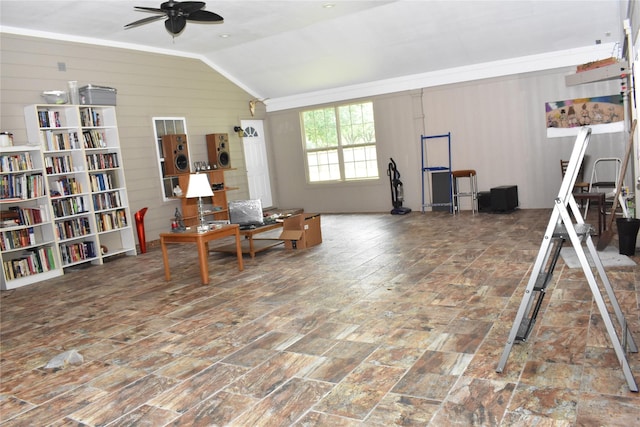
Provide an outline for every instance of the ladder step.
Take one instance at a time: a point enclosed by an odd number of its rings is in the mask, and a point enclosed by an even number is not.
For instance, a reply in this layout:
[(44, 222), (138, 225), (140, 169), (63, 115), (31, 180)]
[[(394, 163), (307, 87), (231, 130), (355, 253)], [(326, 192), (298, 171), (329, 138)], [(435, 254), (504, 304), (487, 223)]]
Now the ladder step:
[(515, 340), (519, 342), (523, 342), (527, 339), (530, 332), (532, 330), (535, 323), (535, 319), (523, 318), (521, 323), (518, 329)]
[(551, 280), (553, 276), (553, 272), (543, 272), (538, 275), (536, 282), (535, 282), (533, 290), (541, 292), (546, 290), (548, 284)]
[[(577, 234), (581, 239), (587, 236), (595, 233), (595, 229), (589, 224), (584, 223), (582, 224), (574, 224), (574, 228)], [(569, 237), (567, 230), (564, 224), (560, 224), (555, 227), (552, 237), (560, 239), (568, 239)]]

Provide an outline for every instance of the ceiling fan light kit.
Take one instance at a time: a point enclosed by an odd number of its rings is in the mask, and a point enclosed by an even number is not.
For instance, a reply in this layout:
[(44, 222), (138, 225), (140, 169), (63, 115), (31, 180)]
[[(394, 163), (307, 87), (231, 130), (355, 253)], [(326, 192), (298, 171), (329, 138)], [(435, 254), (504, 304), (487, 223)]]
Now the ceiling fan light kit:
[(208, 22), (223, 23), (223, 17), (215, 13), (203, 10), (206, 4), (204, 2), (186, 1), (181, 2), (170, 0), (161, 4), (159, 8), (135, 6), (136, 10), (158, 14), (158, 15), (145, 18), (125, 25), (125, 29), (134, 27), (166, 18), (165, 23), (166, 30), (173, 35), (177, 35), (183, 31), (186, 25), (187, 21), (202, 22)]

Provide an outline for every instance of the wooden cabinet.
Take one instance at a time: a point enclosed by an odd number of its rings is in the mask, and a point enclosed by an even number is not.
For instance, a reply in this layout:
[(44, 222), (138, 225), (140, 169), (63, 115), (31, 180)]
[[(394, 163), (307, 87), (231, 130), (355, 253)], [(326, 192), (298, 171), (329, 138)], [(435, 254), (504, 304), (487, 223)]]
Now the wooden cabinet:
[[(228, 202), (226, 192), (232, 189), (225, 185), (225, 177), (224, 172), (231, 169), (212, 169), (206, 171), (198, 172), (206, 174), (211, 185), (214, 195), (212, 198), (203, 198), (203, 202), (206, 220), (229, 220), (228, 209)], [(188, 198), (181, 196), (181, 211), (186, 226), (193, 226), (198, 224), (197, 198)], [(187, 192), (190, 174), (178, 174), (179, 185), (185, 195)]]
[[(137, 255), (133, 230), (133, 220), (129, 206), (114, 106), (60, 105), (37, 104), (25, 107), (25, 119), (29, 144), (27, 152), (31, 154), (33, 169), (20, 174), (40, 178), (39, 194), (18, 203), (4, 197), (2, 201), (3, 210), (14, 211), (23, 205), (37, 207), (48, 222), (41, 226), (41, 235), (35, 235), (36, 247), (53, 248), (55, 255), (52, 259), (59, 274), (65, 268), (84, 263), (102, 264), (108, 257), (122, 254)], [(30, 280), (13, 281), (5, 270), (3, 278), (3, 289), (48, 278), (52, 275), (38, 274)], [(11, 255), (3, 250), (2, 257), (12, 261), (19, 256)], [(4, 158), (10, 154), (4, 147), (1, 153)], [(10, 178), (14, 173), (3, 173), (3, 177)], [(20, 152), (21, 147), (11, 147), (13, 151)]]

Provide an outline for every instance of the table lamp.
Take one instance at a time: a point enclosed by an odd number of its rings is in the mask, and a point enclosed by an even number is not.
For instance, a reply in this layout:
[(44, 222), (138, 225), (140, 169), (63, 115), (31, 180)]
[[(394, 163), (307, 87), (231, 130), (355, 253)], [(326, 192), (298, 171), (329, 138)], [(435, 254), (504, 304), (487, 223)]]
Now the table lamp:
[(202, 197), (210, 197), (214, 195), (206, 174), (198, 174), (191, 174), (189, 180), (186, 198), (198, 198), (198, 203), (197, 201), (199, 224), (197, 230), (199, 232), (203, 232), (208, 230), (208, 227), (205, 223), (203, 206)]

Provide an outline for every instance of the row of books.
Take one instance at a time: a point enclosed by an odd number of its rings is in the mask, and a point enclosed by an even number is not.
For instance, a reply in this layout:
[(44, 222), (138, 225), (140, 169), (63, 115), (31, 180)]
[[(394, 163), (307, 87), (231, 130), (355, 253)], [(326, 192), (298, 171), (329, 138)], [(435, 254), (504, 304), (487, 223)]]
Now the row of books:
[(119, 168), (118, 158), (116, 153), (105, 153), (103, 154), (97, 154), (87, 155), (86, 157), (89, 170), (99, 170), (104, 169)]
[(74, 171), (72, 156), (56, 156), (54, 157), (45, 157), (44, 161), (45, 165), (45, 170), (47, 174), (69, 173)]
[(50, 182), (51, 196), (60, 196), (80, 194), (82, 193), (82, 187), (80, 183), (74, 178), (63, 177), (54, 181)]
[(96, 214), (96, 219), (98, 230), (99, 232), (122, 228), (127, 226), (127, 221), (126, 214), (124, 210), (116, 210), (118, 211), (113, 211)]
[(44, 196), (45, 192), (44, 179), (41, 173), (29, 174), (3, 175), (0, 182), (0, 199), (5, 200), (20, 199), (25, 200)]
[[(63, 123), (61, 112), (57, 110), (38, 110), (38, 116), (39, 126), (42, 128), (50, 128), (66, 126), (68, 124)], [(93, 108), (82, 108), (80, 111), (81, 126), (86, 127), (95, 127), (102, 126), (102, 121), (100, 113)]]
[(53, 248), (49, 246), (37, 248), (36, 250), (25, 252), (20, 258), (4, 261), (3, 265), (5, 277), (9, 280), (17, 279), (18, 278), (37, 274), (49, 271), (56, 268)]
[(59, 247), (63, 265), (68, 265), (77, 262), (94, 258), (97, 256), (95, 250), (95, 243), (92, 241), (85, 241), (87, 242), (82, 242), (67, 244), (61, 244)]
[(100, 191), (111, 190), (116, 188), (113, 181), (112, 175), (108, 173), (98, 173), (96, 174), (90, 174), (90, 181), (91, 191), (95, 192)]
[(43, 128), (61, 127), (62, 125), (60, 112), (53, 110), (39, 110), (38, 113), (39, 126)]
[(36, 245), (36, 239), (35, 232), (33, 227), (21, 229), (4, 231), (0, 233), (0, 248), (2, 251), (13, 250), (22, 248), (26, 248), (30, 246)]
[(84, 148), (103, 148), (107, 147), (107, 141), (105, 133), (97, 130), (83, 130)]
[(83, 108), (80, 110), (81, 122), (82, 127), (89, 127), (102, 126), (102, 122), (101, 118), (100, 113), (93, 108)]
[(48, 221), (47, 209), (43, 206), (39, 208), (29, 207), (21, 207), (13, 206), (6, 210), (1, 211), (2, 227), (23, 226), (27, 226), (41, 224), (43, 220)]
[(56, 151), (77, 149), (81, 149), (81, 147), (77, 131), (72, 131), (64, 132), (48, 130), (44, 132), (45, 138), (45, 151)]
[(0, 155), (0, 172), (5, 172), (28, 171), (34, 169), (31, 155), (28, 151), (23, 153), (14, 154), (8, 155)]
[(67, 197), (60, 199), (53, 199), (51, 202), (55, 218), (61, 218), (69, 216), (87, 212), (87, 208), (85, 204), (85, 200), (83, 196), (76, 196), (74, 197)]
[(64, 240), (68, 239), (87, 235), (91, 233), (89, 218), (85, 217), (76, 218), (56, 223), (56, 230), (58, 238)]
[(119, 190), (113, 192), (94, 194), (93, 196), (94, 210), (98, 211), (103, 210), (117, 208), (122, 206)]

